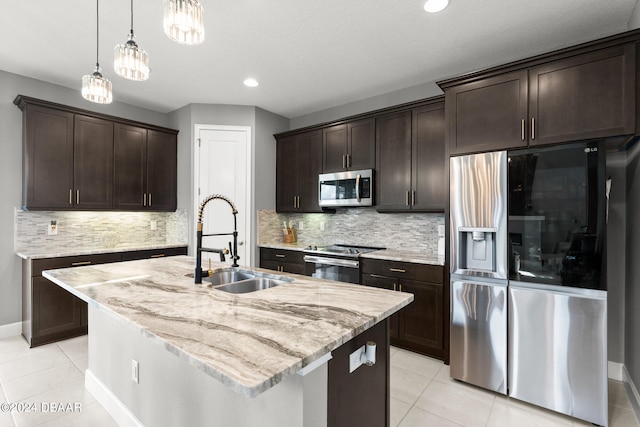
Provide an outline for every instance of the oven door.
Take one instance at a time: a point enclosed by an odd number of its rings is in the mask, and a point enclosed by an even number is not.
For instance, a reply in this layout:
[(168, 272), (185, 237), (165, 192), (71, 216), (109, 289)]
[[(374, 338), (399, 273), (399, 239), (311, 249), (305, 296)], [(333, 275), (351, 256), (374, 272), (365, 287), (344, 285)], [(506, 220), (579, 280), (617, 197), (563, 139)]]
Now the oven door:
[(335, 258), (310, 255), (304, 255), (305, 267), (305, 274), (314, 278), (352, 283), (359, 283), (359, 260)]

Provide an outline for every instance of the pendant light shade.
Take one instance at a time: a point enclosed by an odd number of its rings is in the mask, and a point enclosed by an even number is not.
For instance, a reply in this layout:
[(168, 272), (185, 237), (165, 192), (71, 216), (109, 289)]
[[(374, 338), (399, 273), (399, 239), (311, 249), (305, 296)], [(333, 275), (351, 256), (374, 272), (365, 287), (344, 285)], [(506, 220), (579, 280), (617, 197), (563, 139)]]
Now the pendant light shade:
[(146, 51), (140, 48), (136, 43), (134, 39), (133, 20), (133, 0), (131, 0), (131, 29), (126, 43), (116, 45), (114, 49), (114, 69), (117, 75), (130, 80), (141, 81), (147, 80), (149, 76), (149, 57)]
[(204, 30), (203, 9), (198, 0), (164, 0), (164, 30), (166, 35), (173, 40), (181, 44), (194, 45), (204, 42)]
[(82, 81), (82, 96), (89, 101), (101, 104), (108, 104), (112, 102), (112, 85), (110, 81), (102, 76), (98, 58), (99, 56), (99, 0), (96, 0), (96, 65), (93, 74), (83, 76)]
[(82, 96), (89, 101), (101, 104), (108, 104), (112, 102), (112, 82), (103, 77), (99, 66), (97, 65), (93, 74), (83, 76), (82, 81)]

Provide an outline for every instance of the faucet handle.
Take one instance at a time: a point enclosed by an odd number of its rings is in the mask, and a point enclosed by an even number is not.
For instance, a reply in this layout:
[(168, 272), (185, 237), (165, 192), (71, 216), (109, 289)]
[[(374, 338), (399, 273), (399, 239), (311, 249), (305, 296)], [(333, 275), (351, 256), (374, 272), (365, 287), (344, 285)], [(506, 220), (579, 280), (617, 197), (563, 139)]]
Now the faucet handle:
[(208, 258), (208, 277), (212, 277), (213, 273), (211, 266), (211, 260), (212, 259)]

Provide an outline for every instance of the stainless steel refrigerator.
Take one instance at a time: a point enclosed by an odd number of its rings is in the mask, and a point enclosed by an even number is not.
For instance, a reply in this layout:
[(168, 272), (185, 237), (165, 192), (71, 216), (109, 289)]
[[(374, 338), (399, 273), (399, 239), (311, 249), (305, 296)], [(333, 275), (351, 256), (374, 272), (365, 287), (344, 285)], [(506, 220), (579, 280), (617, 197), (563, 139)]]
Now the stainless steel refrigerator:
[(606, 283), (604, 243), (605, 234), (604, 153), (601, 142), (590, 142), (542, 148), (486, 153), (450, 158), (450, 201), (451, 329), (450, 352), (451, 374), (454, 378), (600, 425), (607, 425)]

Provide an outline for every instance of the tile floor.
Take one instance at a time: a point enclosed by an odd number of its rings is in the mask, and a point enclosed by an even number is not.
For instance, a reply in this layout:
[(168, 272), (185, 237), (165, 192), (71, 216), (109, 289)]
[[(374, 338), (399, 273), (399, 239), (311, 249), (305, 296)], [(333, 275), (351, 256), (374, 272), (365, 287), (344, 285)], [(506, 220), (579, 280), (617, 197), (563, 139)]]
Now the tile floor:
[[(0, 405), (7, 403), (36, 403), (37, 412), (11, 412), (0, 411), (0, 427), (46, 426), (113, 427), (117, 425), (108, 414), (84, 388), (84, 371), (87, 366), (87, 336), (29, 349), (22, 336), (0, 340)], [(498, 426), (502, 427), (553, 426), (592, 426), (586, 423), (510, 399), (452, 380), (449, 376), (448, 367), (441, 362), (400, 349), (391, 348), (391, 427), (455, 426)], [(622, 383), (615, 381), (609, 381), (609, 427), (640, 427)], [(69, 404), (80, 404), (81, 412), (52, 411), (53, 404)], [(42, 411), (44, 404), (49, 406), (49, 411)]]

